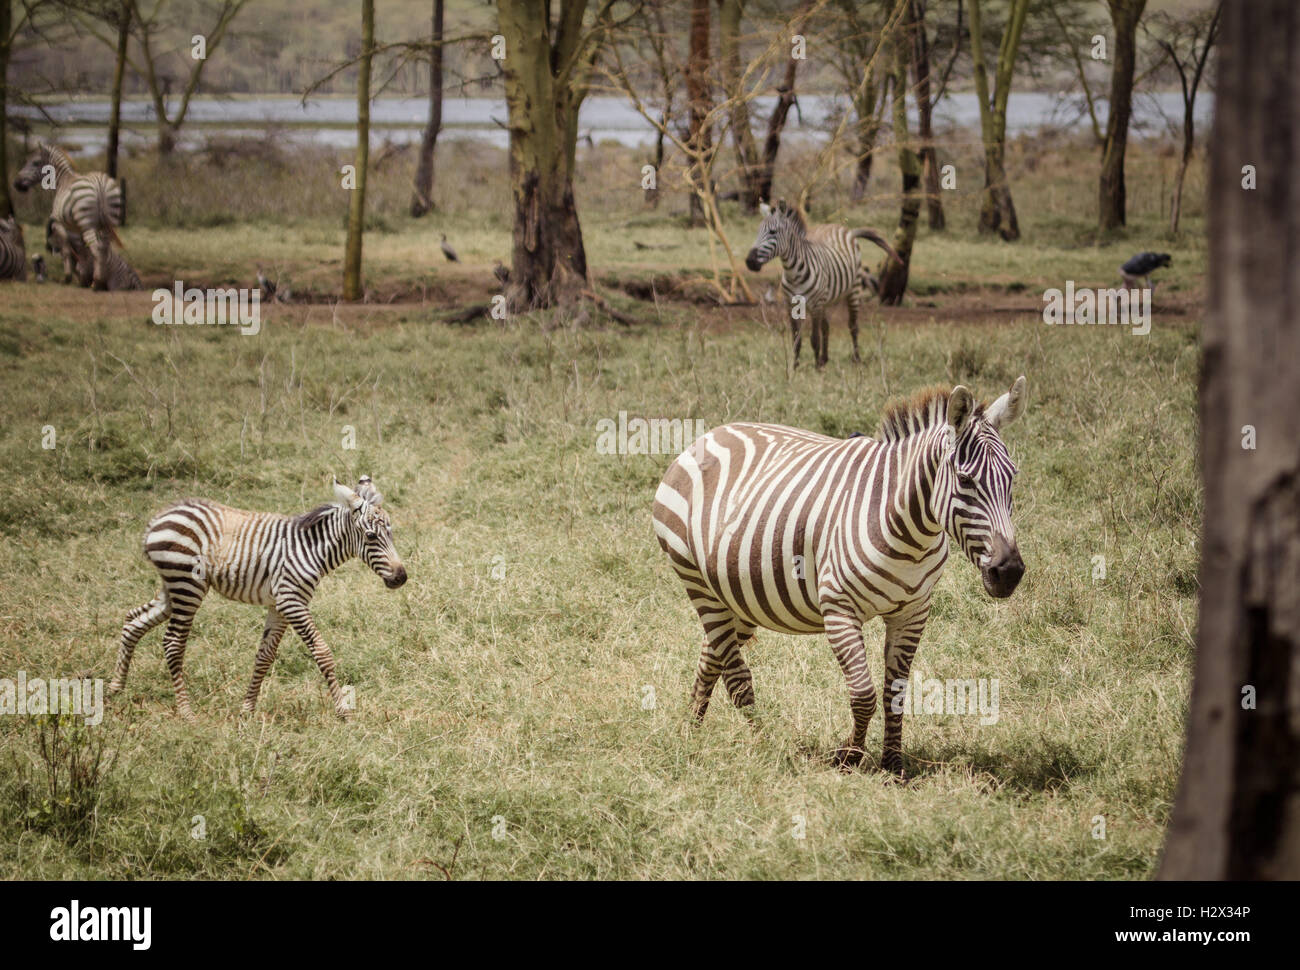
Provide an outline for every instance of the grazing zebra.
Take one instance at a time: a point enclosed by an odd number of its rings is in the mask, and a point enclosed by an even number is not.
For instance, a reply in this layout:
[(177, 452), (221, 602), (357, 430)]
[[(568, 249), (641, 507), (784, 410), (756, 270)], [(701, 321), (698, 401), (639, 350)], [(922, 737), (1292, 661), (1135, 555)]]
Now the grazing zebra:
[(835, 756), (841, 767), (859, 763), (876, 699), (863, 642), (863, 623), (879, 615), (885, 626), (885, 723), (882, 768), (902, 774), (902, 713), (893, 700), (903, 690), (928, 615), (930, 598), (953, 543), (981, 571), (987, 593), (1004, 598), (1014, 591), (1024, 571), (1011, 519), (1011, 483), (1016, 472), (999, 432), (1025, 410), (1024, 376), (990, 406), (977, 405), (967, 387), (929, 391), (886, 412), (878, 439), (860, 436), (842, 440), (777, 425), (731, 424), (709, 431), (676, 459), (658, 487), (653, 512), (655, 531), (706, 630), (691, 701), (696, 718), (702, 718), (719, 675), (738, 708), (755, 703), (751, 675), (741, 653), (759, 627), (797, 635), (825, 632), (849, 685), (853, 732)]
[(351, 716), (335, 673), (335, 660), (309, 613), (309, 603), (321, 578), (349, 559), (359, 557), (391, 588), (401, 587), (408, 577), (394, 547), (390, 519), (368, 475), (361, 477), (356, 491), (334, 482), (334, 502), (297, 516), (250, 512), (202, 500), (186, 500), (169, 507), (151, 521), (143, 541), (146, 556), (162, 576), (163, 590), (156, 598), (127, 614), (110, 695), (124, 688), (133, 652), (143, 634), (167, 619), (163, 642), (165, 659), (173, 681), (179, 713), (187, 719), (194, 719), (181, 666), (192, 622), (205, 594), (211, 589), (234, 601), (269, 607), (252, 679), (241, 707), (245, 713), (253, 712), (263, 679), (275, 658), (282, 635), (289, 626), (302, 638), (327, 681), (337, 716), (346, 720)]
[(46, 186), (46, 170), (51, 168), (54, 178), (54, 197), (51, 214), (65, 229), (70, 237), (76, 236), (82, 240), (92, 259), (92, 282), (95, 289), (106, 289), (108, 285), (108, 265), (112, 243), (121, 244), (114, 227), (121, 224), (123, 216), (123, 201), (120, 187), (116, 180), (101, 171), (79, 175), (65, 152), (55, 146), (42, 142), (14, 179), (13, 187), (22, 193), (37, 185)]
[[(84, 243), (80, 238), (68, 234), (62, 224), (52, 217), (47, 221), (46, 238), (46, 248), (49, 253), (63, 256), (65, 271), (65, 283), (75, 279), (84, 287), (92, 286), (94, 265), (93, 260)], [(106, 260), (107, 278), (106, 289), (110, 291), (143, 289), (142, 281), (120, 250), (110, 247)]]
[(25, 245), (21, 226), (13, 215), (0, 219), (0, 280), (12, 280), (25, 281), (27, 277)]
[[(761, 208), (764, 216), (754, 245), (746, 256), (746, 266), (756, 273), (774, 257), (782, 261), (781, 289), (790, 308), (795, 362), (797, 367), (801, 344), (803, 316), (808, 316), (812, 322), (811, 334), (816, 367), (824, 367), (828, 356), (828, 328), (827, 307), (847, 296), (849, 326), (855, 362), (860, 359), (858, 343), (858, 311), (868, 291), (878, 292), (877, 280), (861, 263), (856, 241), (862, 237), (880, 246), (893, 260), (901, 262), (896, 252), (880, 234), (869, 228), (851, 229), (831, 224), (808, 226), (802, 212), (780, 200), (775, 209), (765, 204)], [(803, 313), (796, 314), (795, 297), (803, 298)]]

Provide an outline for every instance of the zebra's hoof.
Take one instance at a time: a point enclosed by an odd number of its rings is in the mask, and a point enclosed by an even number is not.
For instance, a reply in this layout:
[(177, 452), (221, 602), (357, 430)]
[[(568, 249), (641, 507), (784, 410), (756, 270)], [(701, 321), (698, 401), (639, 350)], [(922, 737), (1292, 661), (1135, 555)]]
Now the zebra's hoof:
[(833, 763), (842, 771), (848, 772), (857, 767), (863, 758), (864, 752), (861, 748), (849, 745), (845, 745), (838, 749), (833, 758)]
[(107, 692), (109, 696), (114, 696), (122, 692), (125, 686), (114, 681), (109, 684), (107, 688)]
[(903, 766), (901, 755), (887, 755), (882, 759), (881, 770), (892, 775), (900, 782), (906, 780), (906, 775)]

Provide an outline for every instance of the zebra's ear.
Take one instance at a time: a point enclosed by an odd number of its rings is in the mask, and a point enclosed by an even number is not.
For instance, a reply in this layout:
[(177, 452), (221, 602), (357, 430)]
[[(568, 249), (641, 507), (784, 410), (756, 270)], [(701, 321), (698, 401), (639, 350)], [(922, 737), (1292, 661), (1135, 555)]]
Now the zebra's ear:
[(359, 480), (357, 490), (357, 494), (372, 505), (377, 507), (382, 505), (383, 497), (373, 485), (371, 478), (367, 475), (362, 475)]
[(957, 385), (952, 391), (949, 398), (947, 415), (949, 424), (955, 432), (960, 433), (969, 421), (974, 409), (974, 399), (972, 393), (964, 385)]
[(333, 490), (336, 503), (350, 510), (354, 510), (363, 504), (363, 499), (355, 492), (351, 489), (335, 480), (333, 484)]
[(1017, 419), (1023, 414), (1026, 403), (1026, 379), (1022, 374), (1014, 383), (1009, 391), (997, 399), (988, 409), (985, 414), (985, 419), (995, 430), (999, 430)]

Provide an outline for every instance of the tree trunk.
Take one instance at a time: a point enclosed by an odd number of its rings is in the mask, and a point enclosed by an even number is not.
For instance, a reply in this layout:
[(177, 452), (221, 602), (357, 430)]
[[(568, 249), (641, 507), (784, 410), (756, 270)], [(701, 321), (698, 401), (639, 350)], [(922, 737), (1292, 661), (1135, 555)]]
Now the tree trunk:
[(1126, 224), (1126, 199), (1124, 169), (1127, 135), (1131, 114), (1131, 105), (1136, 56), (1136, 34), (1139, 21), (1147, 0), (1107, 0), (1114, 30), (1113, 52), (1115, 60), (1112, 71), (1107, 123), (1099, 186), (1099, 228), (1105, 232)]
[[(1300, 229), (1300, 197), (1292, 181), (1300, 163), (1300, 145), (1294, 135), (1300, 120), (1300, 89), (1291, 80), (1300, 57), (1300, 10), (1292, 0), (1224, 4), (1210, 170), (1210, 302), (1202, 331), (1203, 359), (1200, 382), (1201, 467), (1205, 488), (1196, 665), (1190, 702), (1184, 763), (1159, 874), (1163, 880), (1300, 879), (1300, 565), (1300, 336), (1295, 307), (1300, 304), (1300, 278), (1293, 272)], [(1258, 188), (1244, 189), (1242, 165), (1256, 164)]]
[(433, 0), (432, 28), (433, 46), (431, 53), (429, 82), (430, 86), (428, 122), (423, 134), (418, 164), (414, 182), (414, 190), (409, 209), (411, 217), (420, 218), (433, 208), (434, 163), (436, 143), (441, 127), (442, 112), (443, 56), (442, 46), (444, 14), (444, 0)]
[[(689, 53), (685, 75), (685, 80), (689, 104), (689, 144), (693, 156), (691, 181), (699, 186), (708, 175), (702, 160), (711, 146), (711, 134), (707, 120), (709, 109), (709, 33), (710, 23), (709, 0), (692, 0), (689, 40)], [(697, 192), (692, 191), (690, 198), (690, 226), (697, 226), (704, 223), (703, 205)]]
[(357, 79), (357, 144), (354, 164), (356, 184), (350, 201), (344, 264), (343, 300), (354, 301), (361, 299), (364, 293), (362, 274), (362, 247), (364, 231), (366, 178), (368, 166), (369, 144), (371, 66), (374, 43), (374, 0), (362, 0), (362, 46)]
[(991, 101), (983, 49), (983, 32), (981, 0), (971, 0), (970, 7), (973, 71), (981, 119), (981, 131), (985, 160), (985, 184), (982, 196), (978, 228), (981, 233), (998, 234), (1006, 241), (1015, 241), (1021, 236), (1005, 169), (1006, 115), (1011, 82), (1028, 6), (1028, 0), (1013, 0), (1008, 11), (1008, 20), (1000, 43), (993, 96)]
[[(860, 99), (855, 97), (855, 112), (857, 116), (857, 160), (849, 199), (854, 202), (862, 201), (867, 195), (876, 139), (881, 126), (877, 105), (878, 100), (882, 100), (875, 79), (875, 71), (871, 68)], [(887, 83), (880, 87), (887, 90)]]
[(128, 4), (122, 3), (116, 13), (117, 41), (111, 96), (111, 109), (108, 133), (106, 172), (112, 178), (118, 178), (118, 162), (121, 112), (121, 104), (131, 22), (131, 11)]
[(512, 264), (507, 300), (512, 310), (521, 312), (570, 301), (589, 285), (585, 248), (574, 199), (573, 180), (576, 151), (578, 110), (586, 91), (586, 82), (574, 80), (584, 59), (580, 37), (585, 0), (569, 0), (561, 5), (560, 22), (553, 31), (548, 21), (547, 6), (530, 0), (499, 0), (499, 31), (505, 39), (507, 54), (503, 64), (509, 123), (509, 165), (514, 213)]
[(1171, 204), (1170, 221), (1170, 233), (1177, 235), (1181, 211), (1181, 203), (1184, 183), (1187, 170), (1193, 153), (1194, 135), (1193, 104), (1187, 104), (1185, 109), (1182, 153), (1175, 181)]
[(919, 156), (911, 145), (906, 108), (906, 98), (909, 57), (911, 46), (908, 30), (909, 24), (904, 22), (893, 38), (895, 60), (893, 84), (892, 115), (894, 140), (898, 148), (899, 167), (902, 174), (902, 199), (899, 222), (893, 244), (901, 262), (895, 262), (887, 254), (879, 272), (879, 297), (882, 305), (900, 305), (906, 290), (910, 271), (910, 261), (921, 205), (921, 164)]
[(11, 0), (0, 0), (0, 218), (13, 214), (7, 158), (7, 105), (8, 97), (7, 74), (10, 55), (10, 37), (12, 30), (12, 17)]
[(936, 148), (933, 142), (930, 73), (930, 56), (925, 21), (925, 0), (911, 0), (911, 16), (915, 25), (913, 59), (913, 70), (916, 81), (916, 97), (919, 118), (918, 129), (929, 228), (937, 231), (944, 230), (946, 223), (941, 197)]
[(749, 214), (756, 212), (764, 199), (761, 193), (761, 166), (756, 143), (752, 132), (749, 106), (741, 89), (741, 71), (739, 39), (744, 0), (720, 0), (719, 27), (721, 60), (724, 73), (725, 94), (730, 104), (731, 125), (739, 172), (740, 187), (739, 196), (743, 211)]
[(762, 168), (759, 184), (760, 198), (767, 201), (771, 199), (775, 165), (781, 141), (781, 137), (791, 108), (795, 102), (795, 84), (798, 61), (790, 57), (784, 79), (778, 90), (778, 100), (769, 119), (764, 146)]

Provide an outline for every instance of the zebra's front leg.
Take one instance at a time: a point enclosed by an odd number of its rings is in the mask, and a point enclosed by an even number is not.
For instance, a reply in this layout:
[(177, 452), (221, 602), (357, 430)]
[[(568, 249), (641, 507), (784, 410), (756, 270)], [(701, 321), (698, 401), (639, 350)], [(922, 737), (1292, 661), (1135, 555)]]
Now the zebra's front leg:
[(800, 352), (802, 339), (802, 329), (803, 319), (796, 315), (794, 306), (792, 302), (790, 312), (790, 320), (793, 348), (793, 353), (794, 367), (798, 366)]
[(868, 727), (876, 707), (877, 698), (867, 661), (862, 635), (861, 622), (856, 616), (846, 613), (829, 612), (823, 611), (826, 635), (848, 683), (853, 724), (851, 736), (836, 752), (834, 762), (845, 770), (858, 765), (863, 757)]
[(316, 627), (308, 609), (307, 602), (295, 596), (284, 601), (277, 601), (277, 608), (307, 647), (326, 680), (336, 715), (344, 721), (352, 719), (352, 712), (345, 704), (342, 691), (337, 678), (333, 655)]
[(256, 657), (253, 676), (242, 704), (242, 712), (246, 714), (253, 713), (259, 695), (262, 682), (274, 662), (282, 636), (287, 627), (287, 620), (275, 607), (271, 607), (268, 612), (260, 645)]
[(911, 665), (928, 617), (929, 603), (928, 599), (903, 614), (886, 617), (884, 704), (885, 728), (881, 769), (895, 773), (900, 779), (904, 777), (901, 746), (903, 713), (902, 708), (907, 689)]

